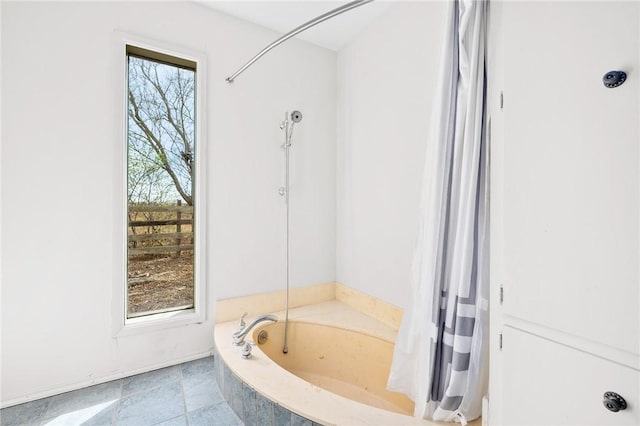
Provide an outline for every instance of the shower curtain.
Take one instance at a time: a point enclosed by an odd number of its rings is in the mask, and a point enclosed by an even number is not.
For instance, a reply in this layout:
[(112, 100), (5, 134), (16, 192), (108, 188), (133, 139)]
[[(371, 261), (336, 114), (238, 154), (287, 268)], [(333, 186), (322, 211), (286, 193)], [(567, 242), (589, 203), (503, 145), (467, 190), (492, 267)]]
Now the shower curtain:
[(439, 84), (427, 143), (423, 187), (420, 226), (413, 262), (413, 278), (410, 304), (405, 312), (396, 343), (387, 389), (405, 393), (415, 401), (415, 416), (440, 421), (457, 421), (465, 424), (481, 415), (482, 398), (486, 393), (488, 378), (488, 162), (485, 138), (485, 40), (487, 1), (455, 0), (447, 3), (444, 45), (440, 67)]

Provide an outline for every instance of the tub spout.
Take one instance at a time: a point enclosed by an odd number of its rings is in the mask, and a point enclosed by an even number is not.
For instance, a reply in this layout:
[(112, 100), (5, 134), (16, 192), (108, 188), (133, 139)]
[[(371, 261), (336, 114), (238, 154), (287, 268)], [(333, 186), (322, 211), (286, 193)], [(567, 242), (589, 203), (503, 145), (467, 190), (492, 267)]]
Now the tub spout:
[(251, 331), (253, 327), (262, 322), (267, 321), (277, 322), (278, 320), (277, 316), (273, 315), (262, 315), (257, 317), (253, 320), (243, 329), (236, 332), (232, 335), (233, 339), (233, 343), (238, 346), (242, 345), (247, 334)]

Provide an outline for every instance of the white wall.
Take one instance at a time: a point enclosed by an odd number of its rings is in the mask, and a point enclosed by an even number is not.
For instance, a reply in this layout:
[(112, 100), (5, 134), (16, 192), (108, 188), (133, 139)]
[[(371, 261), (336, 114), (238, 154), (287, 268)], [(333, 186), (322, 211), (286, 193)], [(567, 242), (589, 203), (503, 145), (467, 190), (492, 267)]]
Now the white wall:
[[(300, 109), (306, 118), (296, 127), (292, 156), (292, 283), (293, 287), (335, 280), (335, 53), (295, 40), (279, 47), (230, 85), (223, 79), (278, 35), (273, 32), (187, 2), (37, 3), (2, 2), (2, 359), (1, 404), (6, 405), (207, 354), (213, 345), (213, 311), (216, 299), (282, 289), (284, 285), (284, 205), (276, 190), (283, 183), (280, 122), (285, 110)], [(119, 69), (114, 30), (124, 31), (207, 54), (208, 60), (206, 167), (208, 175), (206, 200), (208, 211), (207, 322), (121, 338), (112, 338), (112, 286), (123, 284), (115, 246), (120, 201), (116, 196), (122, 183), (119, 144), (124, 144), (117, 126), (121, 93), (117, 89)]]
[(338, 99), (337, 266), (337, 281), (403, 308), (408, 304), (412, 257), (417, 231), (426, 138), (436, 84), (442, 36), (443, 2), (407, 2), (395, 4), (345, 48), (338, 54)]

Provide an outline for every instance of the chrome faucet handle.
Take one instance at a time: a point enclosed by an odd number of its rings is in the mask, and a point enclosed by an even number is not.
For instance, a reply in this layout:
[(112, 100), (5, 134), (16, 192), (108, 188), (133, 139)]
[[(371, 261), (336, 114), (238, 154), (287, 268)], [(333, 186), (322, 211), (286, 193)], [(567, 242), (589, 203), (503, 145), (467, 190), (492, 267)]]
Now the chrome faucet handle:
[(248, 341), (246, 341), (244, 346), (242, 350), (241, 355), (244, 359), (248, 359), (251, 358), (252, 354), (251, 355), (252, 348), (255, 344), (254, 342)]
[(246, 325), (246, 324), (244, 321), (244, 319), (247, 315), (249, 313), (245, 312), (240, 318), (238, 324), (238, 332), (243, 331)]
[(264, 321), (268, 321), (277, 322), (278, 318), (274, 315), (262, 315), (254, 319), (247, 325), (242, 327), (242, 329), (232, 334), (233, 342), (234, 345), (239, 346), (243, 345), (245, 338), (254, 327), (258, 324)]

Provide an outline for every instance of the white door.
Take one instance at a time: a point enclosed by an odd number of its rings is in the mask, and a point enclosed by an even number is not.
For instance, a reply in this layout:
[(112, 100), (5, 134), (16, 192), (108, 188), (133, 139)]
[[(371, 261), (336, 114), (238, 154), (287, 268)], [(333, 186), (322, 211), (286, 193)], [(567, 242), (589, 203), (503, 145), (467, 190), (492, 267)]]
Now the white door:
[[(640, 209), (640, 60), (640, 2), (584, 2), (503, 2), (491, 11), (490, 72), (495, 71), (490, 84), (492, 196), (492, 361), (489, 423), (511, 425), (640, 425)], [(627, 409), (612, 413), (603, 404), (604, 392), (616, 392), (627, 401)], [(602, 75), (613, 70), (627, 71), (629, 79), (617, 88), (605, 88)], [(502, 109), (499, 103), (499, 91), (504, 92)]]

